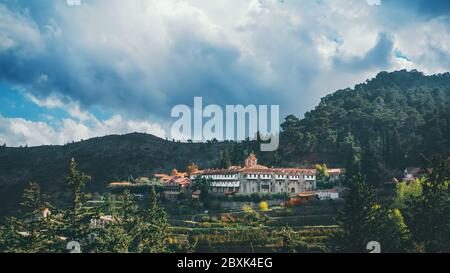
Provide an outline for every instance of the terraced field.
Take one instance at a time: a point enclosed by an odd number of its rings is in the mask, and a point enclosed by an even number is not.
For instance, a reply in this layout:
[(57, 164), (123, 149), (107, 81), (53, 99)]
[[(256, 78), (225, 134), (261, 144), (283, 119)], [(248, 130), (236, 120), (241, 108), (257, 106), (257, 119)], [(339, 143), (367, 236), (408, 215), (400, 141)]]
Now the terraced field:
[(173, 234), (172, 243), (176, 244), (188, 240), (196, 242), (196, 252), (202, 252), (259, 253), (278, 252), (283, 251), (283, 228), (288, 227), (294, 231), (302, 247), (302, 252), (327, 252), (327, 242), (330, 236), (337, 228), (335, 218), (339, 205), (321, 204), (296, 208), (280, 208), (265, 212), (257, 212), (260, 218), (250, 221), (246, 221), (246, 212), (242, 211), (223, 213), (186, 216), (176, 219), (171, 219)]

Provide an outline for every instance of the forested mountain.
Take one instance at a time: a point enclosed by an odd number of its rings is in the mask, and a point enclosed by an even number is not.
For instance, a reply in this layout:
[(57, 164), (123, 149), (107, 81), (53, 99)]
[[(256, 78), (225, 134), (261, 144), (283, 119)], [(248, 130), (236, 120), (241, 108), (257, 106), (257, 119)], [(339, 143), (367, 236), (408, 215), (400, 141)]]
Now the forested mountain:
[(105, 190), (105, 186), (113, 180), (127, 179), (128, 175), (139, 176), (149, 176), (156, 172), (167, 172), (174, 168), (183, 170), (190, 162), (195, 162), (202, 168), (217, 166), (240, 165), (247, 154), (252, 151), (256, 153), (260, 163), (270, 166), (310, 166), (315, 163), (324, 162), (333, 167), (345, 167), (350, 166), (361, 169), (369, 182), (376, 184), (402, 172), (406, 166), (422, 166), (421, 154), (427, 157), (433, 154), (450, 155), (450, 73), (426, 76), (419, 72), (398, 71), (391, 73), (382, 72), (373, 79), (349, 89), (340, 90), (324, 98), (315, 109), (305, 114), (304, 119), (299, 119), (294, 116), (288, 116), (282, 126), (280, 149), (272, 153), (259, 153), (259, 144), (255, 141), (245, 141), (240, 143), (220, 142), (196, 143), (181, 143), (164, 140), (147, 134), (132, 134), (121, 136), (108, 136), (60, 146), (47, 146), (27, 148), (0, 147), (0, 214), (4, 213), (15, 206), (26, 184), (31, 181), (38, 182), (45, 192), (49, 192), (58, 197), (64, 197), (63, 184), (63, 177), (67, 170), (72, 157), (76, 159), (82, 171), (92, 176), (92, 181), (87, 188), (91, 192), (100, 192)]
[(388, 177), (391, 170), (401, 170), (408, 166), (417, 166), (423, 164), (422, 155), (429, 157), (434, 154), (441, 154), (446, 156), (450, 154), (450, 73), (428, 76), (416, 71), (407, 72), (403, 70), (391, 73), (384, 72), (380, 73), (373, 79), (358, 85), (353, 89), (340, 90), (323, 98), (318, 106), (313, 110), (305, 114), (305, 118), (300, 120), (293, 116), (288, 116), (282, 127), (281, 147), (278, 153), (291, 162), (305, 154), (315, 153), (321, 155), (322, 159), (349, 166), (349, 164), (360, 168), (370, 181), (377, 183)]
[(75, 158), (81, 170), (92, 177), (92, 181), (88, 183), (86, 189), (90, 192), (104, 192), (109, 182), (127, 180), (131, 175), (135, 178), (142, 176), (151, 176), (157, 172), (170, 172), (173, 168), (184, 170), (189, 163), (196, 162), (201, 166), (212, 166), (216, 162), (224, 143), (182, 143), (165, 140), (148, 134), (133, 133), (121, 136), (117, 135), (107, 136), (59, 146), (46, 146), (23, 148), (0, 147), (0, 215), (9, 209), (14, 208), (27, 184), (31, 181), (39, 183), (44, 192), (50, 193), (54, 200), (64, 200), (64, 177), (68, 171), (71, 158)]

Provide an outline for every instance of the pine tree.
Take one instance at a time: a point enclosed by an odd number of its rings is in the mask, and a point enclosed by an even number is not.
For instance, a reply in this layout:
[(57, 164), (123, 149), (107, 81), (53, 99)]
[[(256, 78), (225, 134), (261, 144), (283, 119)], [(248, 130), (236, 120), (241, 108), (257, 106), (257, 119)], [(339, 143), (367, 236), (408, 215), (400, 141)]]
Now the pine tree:
[(377, 205), (375, 197), (375, 191), (368, 185), (360, 174), (347, 178), (344, 184), (347, 188), (344, 207), (339, 213), (337, 220), (340, 228), (338, 232), (331, 237), (332, 251), (356, 253), (365, 252), (366, 244), (370, 241), (372, 241), (377, 234), (375, 230), (376, 226), (373, 221), (376, 217), (374, 213), (374, 209)]
[(227, 147), (221, 154), (219, 162), (220, 167), (225, 168), (230, 168), (232, 166), (230, 153)]
[(154, 187), (152, 187), (150, 193), (150, 203), (148, 209), (144, 211), (143, 216), (143, 224), (141, 232), (142, 233), (140, 245), (142, 252), (149, 253), (161, 253), (169, 251), (167, 243), (169, 234), (169, 225), (167, 220), (167, 216), (164, 210), (158, 206), (157, 200), (157, 196)]
[(95, 243), (95, 251), (106, 253), (124, 253), (135, 252), (135, 248), (133, 246), (133, 242), (136, 236), (139, 225), (137, 218), (138, 208), (132, 199), (131, 193), (127, 190), (119, 195), (117, 202), (112, 202), (108, 205), (115, 206), (116, 204), (119, 206), (109, 209), (112, 214), (112, 222), (106, 224), (104, 228), (100, 231)]
[(71, 197), (70, 204), (68, 208), (61, 211), (61, 215), (59, 223), (59, 230), (62, 236), (66, 238), (66, 242), (73, 241), (80, 242), (83, 252), (89, 252), (93, 246), (91, 245), (91, 241), (87, 238), (96, 231), (92, 228), (91, 221), (99, 217), (99, 212), (97, 209), (84, 207), (83, 203), (86, 195), (83, 190), (86, 184), (91, 178), (78, 170), (78, 166), (75, 160), (71, 159), (69, 175), (66, 178), (66, 185)]
[(432, 253), (439, 252), (450, 252), (450, 199), (449, 195), (450, 173), (450, 160), (443, 160), (435, 157), (432, 161), (433, 169), (432, 173), (422, 181), (422, 194), (418, 197), (412, 199), (409, 203), (407, 222), (411, 230), (412, 239), (423, 251)]
[(410, 243), (409, 230), (404, 221), (403, 214), (397, 209), (393, 209), (380, 205), (376, 200), (375, 190), (367, 183), (360, 174), (349, 178), (343, 183), (347, 188), (343, 210), (340, 211), (337, 219), (340, 230), (331, 237), (331, 249), (334, 251), (355, 253), (366, 252), (366, 244), (371, 241), (376, 241), (380, 243), (382, 252), (407, 252), (410, 248)]
[(131, 233), (127, 233), (123, 224), (117, 217), (113, 217), (113, 222), (106, 224), (104, 228), (100, 230), (95, 242), (95, 247), (94, 251), (101, 253), (129, 253), (131, 248), (131, 243), (133, 239)]
[(46, 202), (44, 197), (41, 193), (39, 185), (36, 183), (30, 183), (28, 187), (23, 191), (22, 200), (19, 205), (19, 217), (11, 217), (7, 219), (8, 227), (3, 230), (5, 245), (5, 251), (10, 252), (36, 253), (49, 252), (53, 251), (52, 247), (55, 243), (57, 239), (53, 232), (53, 222), (50, 216), (50, 205)]
[(343, 143), (340, 144), (342, 148), (344, 156), (347, 160), (346, 165), (347, 174), (349, 177), (354, 176), (358, 176), (361, 171), (361, 148), (358, 140), (350, 133), (348, 133), (348, 134), (344, 139)]
[(0, 227), (0, 253), (13, 253), (22, 252), (20, 246), (20, 236), (22, 236), (18, 233), (20, 232), (15, 229), (14, 225), (11, 225), (10, 219), (6, 219), (6, 225)]
[(133, 197), (129, 191), (125, 191), (119, 196), (118, 201), (119, 207), (114, 210), (116, 213), (113, 217), (113, 222), (106, 225), (105, 229), (100, 232), (100, 236), (97, 239), (97, 251), (101, 252), (112, 253), (120, 252), (121, 253), (161, 253), (169, 251), (167, 244), (170, 233), (168, 229), (169, 225), (167, 220), (167, 216), (162, 208), (158, 207), (156, 193), (153, 187), (150, 192), (150, 200), (148, 209), (140, 210)]
[(200, 201), (204, 202), (202, 203), (207, 203), (209, 198), (210, 184), (211, 186), (212, 180), (200, 177), (197, 177), (193, 180), (191, 188), (194, 191), (200, 190), (201, 192), (200, 197)]

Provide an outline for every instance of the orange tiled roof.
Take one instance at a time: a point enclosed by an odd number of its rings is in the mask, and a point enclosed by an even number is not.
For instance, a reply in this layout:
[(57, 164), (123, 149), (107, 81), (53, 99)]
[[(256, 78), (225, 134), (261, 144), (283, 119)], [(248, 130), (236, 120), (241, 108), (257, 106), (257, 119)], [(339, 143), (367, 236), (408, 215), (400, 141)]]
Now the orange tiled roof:
[(120, 186), (118, 185), (122, 186), (126, 185), (130, 185), (133, 183), (127, 182), (113, 182), (108, 185), (113, 186)]
[(191, 182), (192, 181), (188, 178), (184, 177), (173, 177), (173, 178), (166, 182), (167, 183), (175, 183), (183, 187), (188, 186)]
[(312, 197), (316, 195), (316, 193), (314, 192), (302, 192), (297, 195), (300, 197)]
[(336, 169), (328, 169), (326, 172), (330, 174), (333, 173), (340, 174), (342, 171), (342, 169), (334, 168)]
[(316, 169), (294, 168), (270, 168), (260, 165), (254, 165), (256, 166), (240, 168), (242, 167), (234, 167), (227, 169), (208, 169), (203, 172), (204, 175), (221, 174), (252, 173), (256, 174), (261, 173), (267, 174), (270, 173), (282, 175), (316, 175)]
[(278, 175), (315, 175), (317, 170), (313, 169), (293, 168), (255, 168), (251, 167), (253, 168), (248, 168), (244, 169), (243, 173), (272, 173)]

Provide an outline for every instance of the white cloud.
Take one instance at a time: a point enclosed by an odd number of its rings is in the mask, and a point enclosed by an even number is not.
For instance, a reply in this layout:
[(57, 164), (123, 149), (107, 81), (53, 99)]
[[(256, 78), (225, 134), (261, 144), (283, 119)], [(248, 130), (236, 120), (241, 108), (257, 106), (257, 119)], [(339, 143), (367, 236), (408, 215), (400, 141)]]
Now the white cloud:
[(29, 145), (37, 145), (46, 144), (59, 143), (59, 140), (55, 133), (54, 129), (49, 126), (45, 123), (41, 122), (36, 122), (28, 121), (24, 119), (20, 118), (5, 118), (0, 115), (0, 143), (5, 143), (10, 146)]
[(13, 49), (17, 49), (18, 54), (25, 56), (33, 55), (43, 50), (44, 46), (44, 41), (37, 25), (30, 19), (26, 13), (13, 12), (8, 9), (4, 5), (0, 4), (0, 52)]
[(63, 119), (56, 128), (48, 123), (31, 121), (20, 118), (6, 118), (0, 115), (0, 142), (15, 147), (19, 146), (60, 145), (73, 141), (114, 134), (125, 134), (134, 132), (138, 132), (152, 134), (161, 137), (165, 137), (165, 131), (157, 124), (153, 124), (147, 121), (125, 120), (119, 115), (114, 116), (110, 119), (103, 121), (99, 121), (93, 126), (88, 125), (72, 119)]
[(374, 6), (378, 6), (382, 4), (382, 0), (366, 0), (368, 5)]
[(71, 118), (65, 118), (61, 120), (55, 120), (53, 116), (46, 117), (47, 122), (41, 122), (32, 121), (21, 118), (7, 118), (0, 115), (0, 143), (5, 143), (9, 146), (26, 146), (50, 145), (54, 144), (59, 145), (73, 141), (114, 134), (125, 134), (134, 132), (147, 133), (163, 138), (165, 137), (165, 132), (160, 125), (142, 120), (131, 120), (125, 119), (120, 115), (115, 115), (108, 119), (104, 120), (99, 120), (92, 114), (86, 111), (82, 111), (77, 103), (70, 101), (66, 103), (57, 97), (51, 96), (44, 99), (39, 99), (28, 93), (26, 97), (38, 106), (51, 109), (60, 109), (67, 112)]
[[(158, 126), (141, 120), (151, 114), (160, 121), (169, 119), (172, 106), (180, 103), (191, 104), (194, 96), (201, 95), (212, 103), (247, 104), (280, 104), (282, 113), (299, 115), (313, 108), (323, 96), (340, 88), (348, 87), (372, 77), (381, 70), (410, 69), (416, 68), (431, 74), (449, 70), (450, 39), (448, 17), (420, 20), (410, 13), (406, 24), (394, 17), (385, 18), (384, 1), (376, 0), (288, 1), (266, 0), (216, 0), (112, 1), (83, 1), (81, 6), (67, 6), (63, 1), (35, 7), (35, 13), (51, 10), (53, 15), (33, 17), (25, 12), (15, 12), (0, 4), (0, 48), (0, 53), (19, 46), (25, 49), (42, 48), (32, 53), (41, 57), (29, 62), (9, 57), (4, 70), (9, 73), (1, 76), (13, 82), (29, 78), (24, 84), (32, 85), (30, 99), (42, 107), (64, 109), (71, 116), (66, 122), (80, 131), (78, 138), (94, 135), (93, 128), (102, 132), (128, 131), (132, 130), (159, 131)], [(117, 114), (112, 125), (98, 119), (86, 110), (94, 104)], [(381, 33), (393, 46), (381, 47), (383, 61), (378, 63), (377, 55), (364, 59), (377, 45)], [(355, 59), (368, 66), (351, 66)], [(77, 135), (67, 126), (67, 135)], [(401, 52), (406, 58), (395, 56), (394, 52)], [(63, 134), (62, 128), (54, 133)]]
[(427, 23), (420, 23), (412, 22), (410, 28), (406, 28), (399, 30), (396, 34), (396, 47), (409, 59), (408, 64), (414, 64), (415, 68), (429, 74), (434, 73), (444, 72), (449, 70), (450, 56), (450, 31), (449, 26), (450, 16), (445, 16), (443, 17), (438, 17), (428, 21)]
[(44, 99), (39, 99), (33, 95), (29, 93), (26, 93), (26, 98), (40, 107), (44, 107), (49, 109), (58, 108), (62, 108), (64, 107), (64, 103), (61, 100), (54, 96), (51, 96)]

